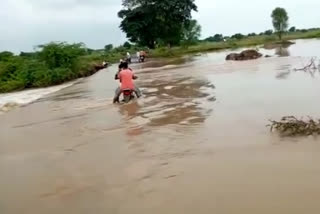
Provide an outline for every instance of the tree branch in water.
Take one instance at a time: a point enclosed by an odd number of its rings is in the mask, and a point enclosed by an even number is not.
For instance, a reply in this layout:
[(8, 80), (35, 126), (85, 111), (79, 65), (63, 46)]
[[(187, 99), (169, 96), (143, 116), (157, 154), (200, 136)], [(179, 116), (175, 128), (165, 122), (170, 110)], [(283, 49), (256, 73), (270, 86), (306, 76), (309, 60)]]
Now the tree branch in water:
[(294, 71), (298, 71), (311, 72), (315, 72), (317, 69), (320, 73), (320, 63), (319, 61), (318, 65), (315, 63), (317, 62), (315, 62), (317, 58), (312, 58), (309, 64), (305, 66), (302, 68), (295, 68)]
[(316, 135), (320, 135), (320, 120), (315, 120), (308, 116), (308, 120), (300, 119), (295, 118), (297, 117), (291, 116), (287, 116), (285, 117), (284, 117), (279, 121), (270, 120), (271, 124), (269, 124), (270, 130), (271, 132), (276, 131), (282, 136), (303, 136)]

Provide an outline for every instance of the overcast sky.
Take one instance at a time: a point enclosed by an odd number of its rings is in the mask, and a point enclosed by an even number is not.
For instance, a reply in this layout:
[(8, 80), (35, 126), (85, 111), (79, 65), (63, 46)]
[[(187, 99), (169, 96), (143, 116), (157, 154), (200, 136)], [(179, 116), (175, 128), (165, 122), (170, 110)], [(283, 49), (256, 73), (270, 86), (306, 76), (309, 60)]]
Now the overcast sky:
[[(117, 16), (117, 12), (121, 9), (121, 0), (0, 0), (0, 51), (4, 50), (8, 50), (16, 52), (33, 50), (34, 45), (43, 44), (52, 41), (85, 42), (89, 48), (102, 48), (105, 44), (112, 43), (116, 45), (123, 43), (126, 39), (125, 35), (119, 30), (119, 26), (120, 20)], [(202, 26), (202, 36), (203, 38), (219, 33), (228, 35), (240, 32), (242, 33), (259, 32), (272, 28), (270, 15), (272, 10), (276, 7), (280, 6), (286, 8), (290, 17), (290, 25), (300, 28), (320, 27), (320, 0), (237, 0), (195, 0), (198, 6), (199, 12), (193, 14)]]

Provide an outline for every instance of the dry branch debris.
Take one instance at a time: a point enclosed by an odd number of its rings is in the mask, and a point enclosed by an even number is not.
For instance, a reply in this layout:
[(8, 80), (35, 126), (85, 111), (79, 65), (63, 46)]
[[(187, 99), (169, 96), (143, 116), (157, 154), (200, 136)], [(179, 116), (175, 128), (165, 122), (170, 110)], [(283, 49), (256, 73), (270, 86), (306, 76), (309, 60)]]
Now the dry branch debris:
[(307, 120), (300, 119), (300, 120), (293, 116), (287, 116), (285, 117), (284, 117), (279, 121), (270, 120), (271, 124), (267, 126), (271, 127), (270, 128), (270, 131), (276, 131), (282, 136), (305, 136), (316, 135), (320, 135), (320, 120), (315, 120), (309, 117)]
[(301, 68), (295, 68), (294, 71), (298, 71), (311, 72), (319, 71), (320, 73), (320, 60), (317, 64), (316, 62), (317, 58), (313, 58), (309, 61), (311, 62), (305, 66)]

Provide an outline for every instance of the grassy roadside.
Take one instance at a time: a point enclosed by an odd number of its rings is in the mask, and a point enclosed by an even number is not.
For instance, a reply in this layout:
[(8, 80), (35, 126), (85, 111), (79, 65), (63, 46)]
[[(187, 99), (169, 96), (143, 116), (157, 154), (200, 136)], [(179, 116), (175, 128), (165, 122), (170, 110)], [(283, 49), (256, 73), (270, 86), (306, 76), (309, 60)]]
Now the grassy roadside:
[(15, 55), (9, 52), (0, 52), (0, 93), (23, 90), (23, 89), (45, 87), (56, 85), (82, 77), (91, 75), (97, 71), (99, 63), (103, 62), (97, 58), (89, 57), (86, 56), (88, 53), (85, 47), (81, 44), (51, 43), (50, 43), (41, 47), (40, 50), (32, 53)]
[[(174, 57), (181, 56), (186, 54), (190, 54), (202, 52), (216, 51), (226, 49), (233, 49), (243, 47), (247, 47), (274, 43), (279, 42), (277, 36), (273, 35), (268, 36), (264, 35), (262, 36), (257, 36), (247, 37), (243, 39), (239, 40), (229, 40), (225, 42), (202, 42), (196, 45), (186, 47), (180, 46), (182, 47), (164, 48), (159, 48), (151, 51), (150, 56), (155, 58), (160, 57)], [(312, 38), (320, 38), (320, 30), (315, 30), (317, 31), (301, 32), (289, 33), (283, 36), (283, 40), (309, 39)]]
[(69, 44), (64, 42), (53, 42), (47, 44), (38, 46), (38, 49), (34, 52), (25, 53), (23, 52), (18, 55), (15, 55), (9, 51), (0, 52), (0, 93), (4, 93), (23, 90), (26, 89), (47, 87), (64, 83), (75, 79), (89, 76), (104, 68), (102, 62), (115, 63), (125, 56), (128, 50), (134, 52), (134, 48), (129, 49), (121, 46), (108, 51), (102, 50), (93, 50), (89, 49), (82, 43)]

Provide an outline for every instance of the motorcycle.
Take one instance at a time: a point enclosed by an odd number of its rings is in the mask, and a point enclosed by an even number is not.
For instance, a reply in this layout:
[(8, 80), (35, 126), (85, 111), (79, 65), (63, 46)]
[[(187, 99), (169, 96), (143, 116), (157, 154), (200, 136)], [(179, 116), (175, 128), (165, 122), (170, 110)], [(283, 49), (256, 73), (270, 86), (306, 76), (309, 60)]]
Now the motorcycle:
[(145, 61), (145, 56), (140, 56), (139, 58), (139, 62), (142, 63)]
[(129, 64), (131, 64), (132, 60), (131, 62), (131, 58), (126, 58), (126, 60), (125, 61)]
[[(128, 103), (132, 100), (136, 98), (135, 93), (136, 92), (132, 89), (126, 89), (122, 90), (122, 92), (123, 98), (122, 103)], [(119, 77), (117, 73), (115, 76), (115, 80), (119, 80)], [(135, 80), (139, 78), (136, 76), (133, 77), (134, 81)], [(115, 102), (118, 102), (119, 104), (119, 99)]]
[(122, 102), (124, 103), (128, 103), (132, 100), (135, 99), (134, 92), (134, 90), (130, 89), (125, 89), (124, 91), (123, 89), (122, 95), (123, 93), (123, 98)]
[(108, 63), (104, 63), (101, 65), (105, 68), (108, 68), (109, 64)]

